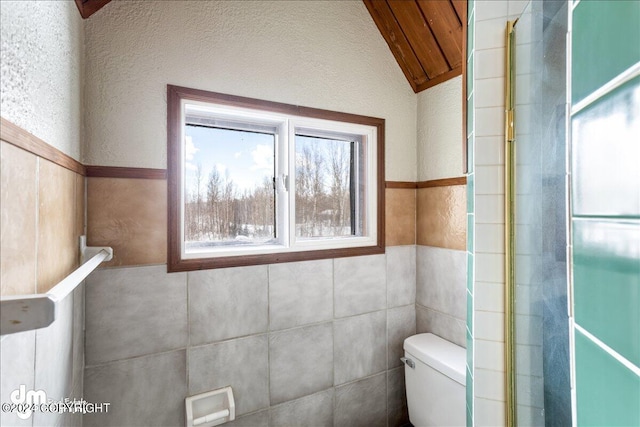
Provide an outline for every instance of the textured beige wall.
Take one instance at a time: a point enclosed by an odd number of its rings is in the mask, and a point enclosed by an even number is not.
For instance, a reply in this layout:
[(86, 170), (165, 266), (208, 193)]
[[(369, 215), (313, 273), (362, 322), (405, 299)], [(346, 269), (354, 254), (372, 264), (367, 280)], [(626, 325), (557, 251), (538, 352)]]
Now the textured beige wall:
[(417, 169), (418, 181), (423, 181), (463, 176), (462, 143), (462, 77), (456, 77), (419, 93), (417, 97)]
[(444, 248), (448, 249), (465, 251), (467, 243), (466, 185), (452, 185), (439, 187), (421, 188), (417, 190), (417, 214), (416, 226), (417, 244)]
[[(0, 8), (0, 40), (1, 46), (0, 115), (78, 161), (81, 156), (81, 114), (84, 24), (73, 1), (2, 1)], [(79, 260), (78, 236), (84, 232), (84, 178), (3, 141), (0, 145), (1, 238), (0, 273), (2, 295), (29, 294), (46, 291), (77, 267)]]
[(166, 168), (166, 83), (274, 101), (386, 118), (386, 180), (416, 180), (416, 97), (362, 2), (356, 1), (182, 1), (128, 2), (111, 2), (86, 23), (86, 84), (85, 101), (86, 149), (85, 163), (112, 166)]
[(85, 204), (84, 177), (4, 141), (0, 141), (0, 204), (1, 208), (0, 223), (0, 296), (17, 295), (47, 292), (61, 280), (78, 267), (80, 259), (79, 248), (79, 236), (84, 234), (84, 208)]
[(1, 5), (0, 22), (0, 40), (1, 46), (0, 111), (2, 116), (77, 160), (81, 157), (81, 129), (82, 71), (83, 23), (74, 1), (3, 1)]

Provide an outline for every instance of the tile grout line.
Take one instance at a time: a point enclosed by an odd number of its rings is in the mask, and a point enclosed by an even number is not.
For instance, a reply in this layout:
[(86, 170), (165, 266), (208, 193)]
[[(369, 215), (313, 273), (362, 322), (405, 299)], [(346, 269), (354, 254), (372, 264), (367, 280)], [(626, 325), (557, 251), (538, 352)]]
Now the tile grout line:
[(640, 367), (637, 366), (632, 362), (609, 346), (592, 334), (582, 327), (576, 322), (574, 322), (574, 329), (579, 332), (595, 344), (602, 350), (632, 372), (637, 376), (640, 376)]

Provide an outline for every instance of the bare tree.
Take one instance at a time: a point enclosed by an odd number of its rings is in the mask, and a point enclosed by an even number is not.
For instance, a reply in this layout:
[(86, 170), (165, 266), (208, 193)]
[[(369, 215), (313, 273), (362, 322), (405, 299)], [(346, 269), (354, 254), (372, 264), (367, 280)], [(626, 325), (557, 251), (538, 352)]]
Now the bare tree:
[(326, 177), (325, 176), (325, 159), (317, 144), (305, 144), (296, 156), (296, 203), (298, 231), (296, 232), (301, 236), (310, 237), (322, 234), (320, 214), (323, 209), (323, 202), (325, 198)]
[(219, 172), (215, 168), (210, 172), (207, 184), (207, 233), (210, 239), (217, 239), (219, 236), (221, 231), (218, 220), (219, 216), (219, 204), (221, 197), (222, 189), (221, 191), (222, 181)]
[(350, 164), (350, 143), (342, 141), (329, 141), (327, 145), (327, 156), (329, 160), (328, 165), (331, 184), (330, 196), (332, 208), (332, 235), (343, 235), (345, 227), (350, 226), (350, 207), (349, 186)]
[[(223, 176), (215, 167), (209, 174), (205, 183), (200, 163), (197, 168), (185, 201), (185, 232), (187, 240), (222, 242), (245, 236), (251, 239), (269, 238), (275, 236), (275, 219), (276, 203), (273, 177), (264, 177), (261, 183), (240, 192), (228, 173)], [(349, 141), (319, 140), (302, 143), (296, 153), (295, 185), (296, 199), (296, 235), (306, 237), (349, 235), (351, 231), (350, 183), (351, 165), (351, 147)]]

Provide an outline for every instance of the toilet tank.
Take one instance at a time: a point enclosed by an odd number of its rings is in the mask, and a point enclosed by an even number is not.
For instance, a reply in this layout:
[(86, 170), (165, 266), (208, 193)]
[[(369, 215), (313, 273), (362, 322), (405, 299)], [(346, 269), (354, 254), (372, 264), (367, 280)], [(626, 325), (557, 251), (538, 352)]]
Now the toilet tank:
[(405, 376), (407, 399), (410, 421), (416, 427), (439, 426), (466, 426), (466, 395), (465, 391), (466, 369), (466, 350), (431, 333), (413, 335), (404, 341), (405, 359)]

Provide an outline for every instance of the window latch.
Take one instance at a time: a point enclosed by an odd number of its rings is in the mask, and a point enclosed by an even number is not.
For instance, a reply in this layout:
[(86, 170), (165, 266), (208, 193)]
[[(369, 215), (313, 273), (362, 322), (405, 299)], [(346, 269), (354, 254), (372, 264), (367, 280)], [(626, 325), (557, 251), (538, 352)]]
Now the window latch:
[(289, 175), (283, 174), (282, 173), (281, 178), (282, 186), (284, 190), (288, 192), (290, 188), (290, 182)]
[(288, 192), (289, 190), (289, 176), (285, 174), (282, 174), (278, 177), (274, 177), (272, 178), (273, 184), (273, 188), (275, 191), (279, 191), (281, 189)]

